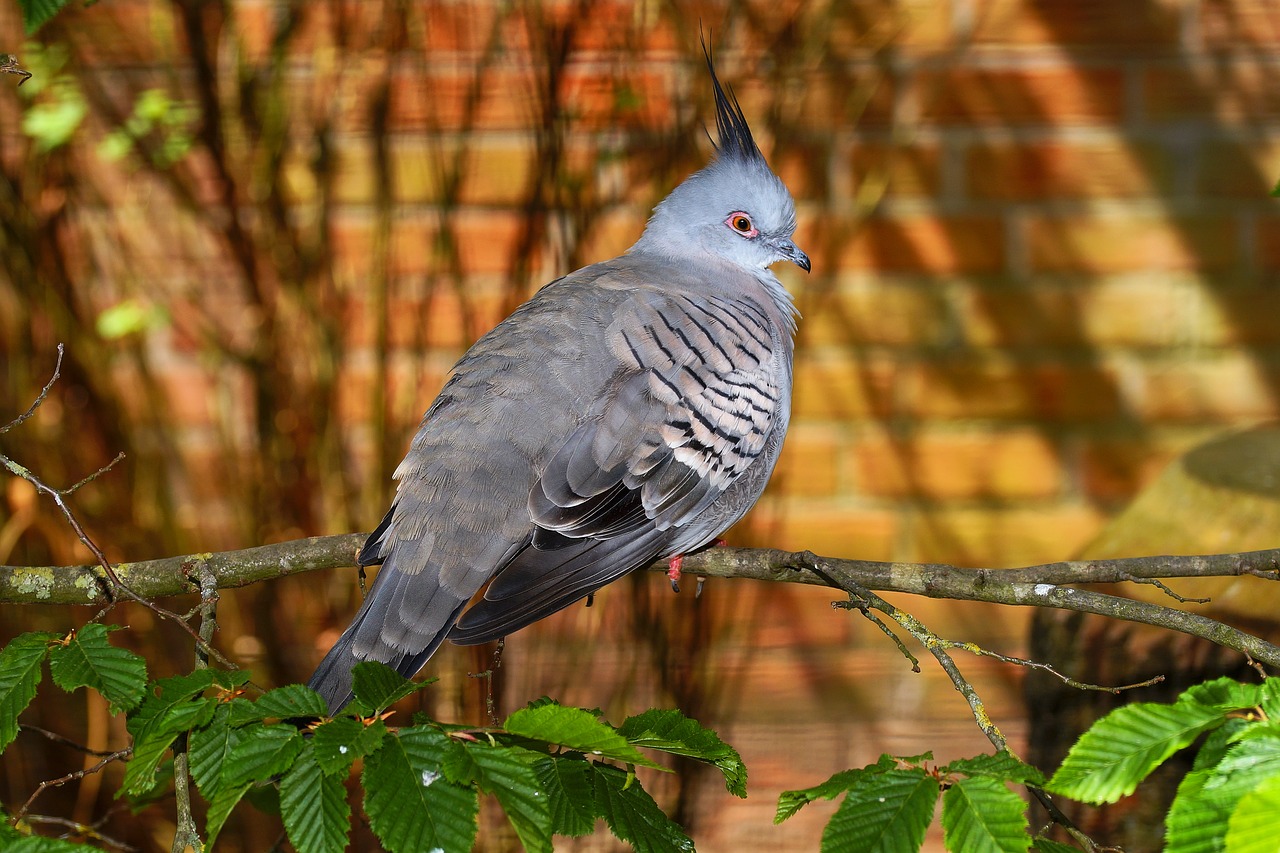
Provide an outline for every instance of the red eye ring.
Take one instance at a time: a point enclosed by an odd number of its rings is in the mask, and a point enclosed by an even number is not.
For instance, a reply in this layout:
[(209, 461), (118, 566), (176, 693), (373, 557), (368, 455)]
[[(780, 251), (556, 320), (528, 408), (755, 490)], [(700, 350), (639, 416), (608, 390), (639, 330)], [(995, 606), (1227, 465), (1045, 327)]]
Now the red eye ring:
[(759, 233), (748, 214), (742, 211), (735, 211), (726, 218), (725, 224), (740, 235), (748, 239), (756, 237)]

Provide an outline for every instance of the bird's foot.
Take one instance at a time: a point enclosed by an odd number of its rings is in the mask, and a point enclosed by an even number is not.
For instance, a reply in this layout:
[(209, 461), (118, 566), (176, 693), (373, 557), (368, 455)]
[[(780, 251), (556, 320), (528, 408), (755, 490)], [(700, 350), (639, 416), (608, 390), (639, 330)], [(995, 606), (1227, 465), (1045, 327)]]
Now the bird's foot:
[(669, 559), (668, 564), (669, 568), (666, 574), (670, 582), (673, 592), (680, 593), (679, 581), (682, 574), (683, 555), (678, 555)]

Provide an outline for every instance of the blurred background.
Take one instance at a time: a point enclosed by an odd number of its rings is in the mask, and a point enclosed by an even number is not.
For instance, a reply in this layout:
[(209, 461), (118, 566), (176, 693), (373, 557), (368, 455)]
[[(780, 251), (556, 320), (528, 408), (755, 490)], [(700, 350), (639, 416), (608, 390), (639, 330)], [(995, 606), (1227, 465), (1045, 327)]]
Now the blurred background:
[[(713, 108), (698, 37), (702, 27), (768, 158), (793, 192), (813, 275), (779, 267), (800, 308), (793, 424), (777, 474), (760, 506), (728, 536), (731, 544), (803, 549), (834, 556), (1004, 567), (1076, 556), (1181, 452), (1224, 431), (1274, 419), (1280, 409), (1280, 212), (1267, 194), (1280, 177), (1280, 13), (1266, 0), (835, 0), (750, 2), (469, 0), (330, 2), (108, 0), (69, 8), (25, 43), (16, 1), (0, 0), (0, 52), (15, 54), (32, 79), (0, 76), (0, 423), (25, 410), (53, 369), (57, 342), (67, 345), (61, 380), (33, 420), (0, 438), (0, 450), (58, 486), (72, 483), (124, 451), (126, 461), (76, 494), (73, 507), (112, 560), (141, 559), (373, 528), (386, 508), (408, 439), (460, 353), (545, 281), (629, 247), (656, 201), (708, 158)], [(989, 750), (962, 699), (927, 662), (921, 676), (863, 619), (830, 609), (830, 591), (713, 580), (699, 600), (655, 575), (624, 579), (596, 598), (509, 638), (492, 689), (500, 716), (543, 694), (604, 711), (613, 723), (653, 705), (679, 706), (739, 748), (751, 772), (751, 798), (740, 802), (696, 767), (652, 781), (656, 795), (705, 850), (812, 850), (835, 804), (815, 804), (781, 827), (770, 826), (777, 794), (889, 753), (934, 752), (940, 761)], [(217, 644), (265, 686), (304, 680), (360, 602), (355, 572), (339, 569), (223, 593)], [(19, 479), (0, 480), (0, 564), (54, 565), (89, 561), (52, 504)], [(171, 809), (130, 817), (98, 774), (40, 797), (33, 811), (95, 821), (141, 850), (168, 849)], [(1027, 652), (1030, 615), (1010, 609), (900, 599), (940, 634), (1013, 654)], [(422, 707), (446, 720), (483, 724), (491, 649), (439, 653)], [(16, 809), (40, 782), (84, 765), (83, 755), (23, 733), (0, 768), (0, 803)], [(49, 687), (23, 721), (117, 748), (127, 736), (99, 703)], [(1029, 750), (1021, 670), (972, 657), (959, 660), (1017, 750)], [(190, 669), (191, 645), (143, 609), (122, 605), (109, 614), (158, 675)], [(28, 629), (66, 630), (93, 612), (0, 604), (0, 642)], [(242, 806), (220, 838), (219, 850), (269, 850), (280, 826)], [(1105, 557), (1177, 550), (1160, 540), (1113, 542)], [(486, 813), (481, 850), (511, 848), (496, 816)], [(1238, 550), (1243, 539), (1221, 535), (1204, 550)], [(1249, 529), (1270, 546), (1274, 517)], [(564, 849), (614, 849), (597, 838)]]

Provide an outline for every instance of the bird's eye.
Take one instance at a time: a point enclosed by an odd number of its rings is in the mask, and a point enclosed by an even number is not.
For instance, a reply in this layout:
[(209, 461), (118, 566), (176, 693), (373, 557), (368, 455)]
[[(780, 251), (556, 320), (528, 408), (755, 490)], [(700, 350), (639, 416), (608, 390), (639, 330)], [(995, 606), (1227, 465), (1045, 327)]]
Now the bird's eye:
[(758, 231), (755, 227), (750, 217), (746, 213), (739, 211), (730, 214), (724, 223), (741, 235), (748, 238), (753, 238), (758, 235)]

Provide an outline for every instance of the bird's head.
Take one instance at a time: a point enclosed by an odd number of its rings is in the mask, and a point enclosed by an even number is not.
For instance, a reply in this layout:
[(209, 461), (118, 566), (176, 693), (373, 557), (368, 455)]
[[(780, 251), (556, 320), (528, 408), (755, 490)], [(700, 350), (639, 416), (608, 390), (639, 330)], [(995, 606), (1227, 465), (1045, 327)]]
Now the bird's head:
[(797, 224), (794, 202), (785, 185), (769, 167), (754, 140), (738, 100), (719, 84), (709, 50), (706, 57), (715, 93), (717, 137), (715, 157), (708, 166), (688, 178), (657, 206), (636, 249), (662, 250), (668, 254), (703, 251), (747, 269), (763, 270), (779, 261), (790, 261), (809, 272), (810, 260), (791, 240)]

